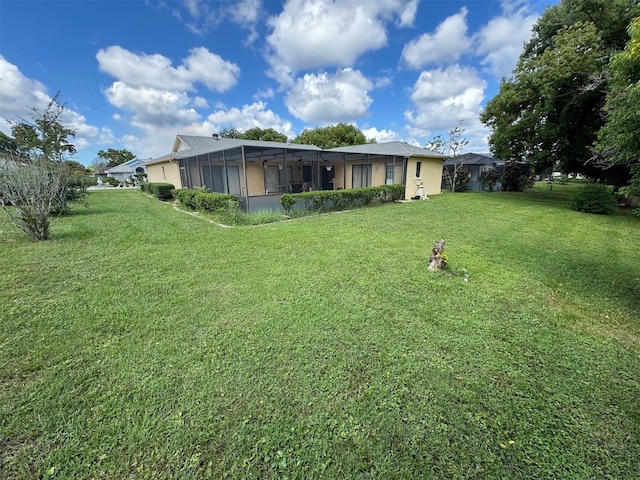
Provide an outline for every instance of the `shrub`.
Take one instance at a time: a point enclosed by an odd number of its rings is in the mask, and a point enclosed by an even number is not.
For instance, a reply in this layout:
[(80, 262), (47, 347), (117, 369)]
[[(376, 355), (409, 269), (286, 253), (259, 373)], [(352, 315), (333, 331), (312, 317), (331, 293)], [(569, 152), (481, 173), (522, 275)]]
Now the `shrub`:
[(113, 177), (106, 177), (102, 182), (110, 185), (116, 187), (120, 184), (120, 181)]
[(464, 167), (460, 167), (456, 175), (455, 180), (455, 192), (462, 192), (465, 190), (470, 178), (470, 174), (468, 169)]
[(572, 206), (573, 210), (589, 213), (609, 215), (615, 212), (617, 208), (617, 203), (614, 196), (611, 191), (604, 186), (599, 184), (591, 184), (581, 188), (576, 194)]
[(481, 177), (481, 183), (487, 186), (489, 191), (493, 191), (496, 185), (500, 178), (500, 174), (495, 168), (491, 168), (484, 172)]
[(193, 209), (206, 211), (214, 213), (220, 213), (227, 214), (229, 210), (238, 210), (241, 202), (240, 198), (234, 195), (211, 192), (207, 192), (203, 190), (183, 189), (173, 189), (171, 194), (177, 201), (186, 206)]
[(50, 233), (50, 215), (56, 211), (60, 211), (62, 201), (66, 201), (68, 185), (67, 171), (62, 163), (49, 161), (45, 158), (35, 158), (28, 162), (22, 162), (4, 161), (0, 163), (0, 205), (5, 211), (14, 225), (36, 240), (48, 240)]
[(504, 191), (523, 192), (529, 185), (529, 178), (522, 174), (520, 167), (516, 162), (510, 162), (505, 165), (505, 169), (503, 177), (502, 186)]
[(168, 183), (147, 183), (145, 187), (146, 191), (161, 200), (167, 200), (173, 197), (171, 192), (176, 188), (172, 184)]
[(382, 185), (384, 186), (357, 188), (353, 189), (314, 191), (282, 195), (281, 202), (284, 210), (288, 214), (295, 203), (299, 200), (304, 202), (305, 209), (311, 212), (337, 211), (395, 201), (403, 198), (405, 190), (404, 185)]
[(285, 214), (289, 215), (291, 209), (295, 204), (297, 200), (295, 199), (297, 198), (292, 195), (294, 194), (283, 194), (280, 199), (280, 202), (282, 206), (285, 213)]

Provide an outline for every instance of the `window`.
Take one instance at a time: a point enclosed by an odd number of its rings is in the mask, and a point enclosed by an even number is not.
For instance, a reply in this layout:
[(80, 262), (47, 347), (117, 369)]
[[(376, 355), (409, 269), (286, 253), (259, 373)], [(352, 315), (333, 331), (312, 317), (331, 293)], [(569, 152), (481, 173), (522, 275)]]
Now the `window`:
[(269, 193), (285, 192), (287, 183), (292, 181), (292, 167), (288, 165), (286, 171), (283, 167), (281, 170), (278, 166), (267, 166), (264, 171), (265, 183), (265, 190)]
[(366, 187), (370, 186), (371, 182), (371, 170), (370, 165), (364, 164), (356, 164), (352, 166), (352, 188), (357, 188)]
[(239, 167), (232, 165), (227, 166), (228, 189), (225, 179), (224, 172), (224, 167), (220, 165), (202, 165), (201, 167), (204, 184), (210, 191), (221, 193), (240, 194), (240, 182)]
[(386, 185), (390, 185), (394, 184), (394, 179), (395, 167), (393, 163), (387, 163), (386, 166), (386, 177), (385, 181)]
[(421, 176), (421, 167), (422, 161), (421, 163), (420, 161), (416, 163), (416, 175), (415, 173), (416, 178), (420, 178)]

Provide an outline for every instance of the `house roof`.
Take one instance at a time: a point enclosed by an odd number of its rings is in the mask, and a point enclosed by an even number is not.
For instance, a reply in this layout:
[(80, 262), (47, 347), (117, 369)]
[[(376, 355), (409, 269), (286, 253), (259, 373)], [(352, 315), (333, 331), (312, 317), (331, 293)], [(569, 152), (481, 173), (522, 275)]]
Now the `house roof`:
[(358, 145), (333, 148), (331, 151), (336, 151), (350, 153), (372, 154), (381, 155), (390, 155), (406, 157), (413, 156), (422, 156), (440, 158), (445, 158), (446, 156), (437, 152), (432, 151), (425, 148), (417, 147), (404, 142), (395, 141), (393, 142), (375, 143)]
[(105, 170), (104, 169), (104, 173), (108, 174), (112, 174), (114, 173), (118, 174), (129, 173), (134, 173), (137, 166), (144, 165), (144, 163), (142, 160), (135, 158), (128, 161)]
[[(468, 153), (462, 155), (457, 159), (457, 163), (460, 163), (460, 161), (465, 165), (488, 165), (495, 166), (504, 165), (506, 162), (503, 160), (494, 158), (489, 155), (478, 154), (474, 153)], [(445, 161), (445, 165), (452, 165), (455, 163), (453, 159), (449, 159)]]
[(178, 135), (175, 140), (172, 153), (146, 161), (147, 165), (165, 162), (172, 159), (178, 159), (237, 149), (244, 147), (250, 150), (254, 158), (269, 154), (270, 151), (286, 149), (288, 151), (308, 152), (315, 156), (317, 152), (328, 152), (336, 154), (343, 153), (353, 153), (407, 157), (412, 155), (428, 157), (445, 158), (445, 155), (422, 148), (413, 146), (403, 142), (390, 142), (375, 144), (366, 144), (353, 146), (341, 147), (325, 150), (314, 145), (264, 141), (196, 136)]

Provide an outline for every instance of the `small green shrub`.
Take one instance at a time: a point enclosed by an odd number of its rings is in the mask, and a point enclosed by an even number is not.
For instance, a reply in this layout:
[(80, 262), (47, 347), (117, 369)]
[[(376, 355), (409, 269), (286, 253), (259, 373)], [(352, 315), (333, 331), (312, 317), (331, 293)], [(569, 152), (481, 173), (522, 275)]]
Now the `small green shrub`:
[(376, 187), (368, 187), (340, 190), (323, 190), (281, 195), (281, 203), (286, 213), (289, 214), (293, 206), (299, 200), (303, 202), (305, 210), (312, 212), (338, 211), (348, 209), (396, 201), (404, 197), (405, 189), (405, 185), (385, 185)]
[(519, 165), (514, 162), (510, 162), (505, 165), (505, 169), (502, 182), (502, 187), (503, 191), (522, 192), (533, 185), (533, 179), (523, 175)]
[(576, 194), (572, 206), (573, 210), (589, 213), (609, 215), (615, 212), (617, 208), (617, 203), (614, 196), (611, 191), (604, 186), (599, 184), (592, 184), (582, 187)]
[(157, 198), (161, 200), (167, 200), (172, 198), (172, 192), (175, 188), (173, 184), (167, 183), (147, 183), (145, 187), (145, 191), (153, 195)]
[(500, 174), (495, 168), (490, 168), (490, 169), (482, 173), (481, 179), (481, 183), (487, 186), (489, 191), (493, 191), (496, 185), (500, 178)]
[(293, 206), (294, 206), (297, 200), (296, 199), (293, 195), (294, 194), (283, 194), (280, 199), (280, 202), (282, 206), (285, 213), (285, 214), (289, 215)]
[(106, 177), (102, 182), (110, 185), (116, 187), (120, 184), (120, 181), (113, 177)]

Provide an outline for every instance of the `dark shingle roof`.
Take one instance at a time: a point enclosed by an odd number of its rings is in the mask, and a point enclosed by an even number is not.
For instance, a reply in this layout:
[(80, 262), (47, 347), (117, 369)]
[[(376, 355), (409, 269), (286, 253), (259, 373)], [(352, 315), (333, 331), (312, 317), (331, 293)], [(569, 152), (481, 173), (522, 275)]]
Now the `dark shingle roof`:
[(178, 135), (177, 138), (186, 148), (171, 153), (146, 162), (146, 165), (160, 163), (172, 159), (178, 159), (236, 149), (243, 146), (256, 150), (282, 149), (312, 152), (353, 153), (408, 157), (413, 155), (418, 156), (437, 158), (445, 158), (446, 156), (439, 153), (402, 142), (388, 142), (342, 147), (326, 150), (314, 145), (298, 144), (287, 143), (238, 139), (206, 137), (198, 136)]
[(440, 158), (445, 158), (445, 155), (427, 149), (411, 145), (405, 142), (393, 141), (395, 142), (390, 142), (367, 144), (351, 146), (339, 147), (330, 150), (335, 151), (350, 153), (375, 154), (380, 155), (391, 155), (407, 157), (412, 155), (417, 156), (422, 156)]

